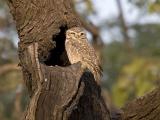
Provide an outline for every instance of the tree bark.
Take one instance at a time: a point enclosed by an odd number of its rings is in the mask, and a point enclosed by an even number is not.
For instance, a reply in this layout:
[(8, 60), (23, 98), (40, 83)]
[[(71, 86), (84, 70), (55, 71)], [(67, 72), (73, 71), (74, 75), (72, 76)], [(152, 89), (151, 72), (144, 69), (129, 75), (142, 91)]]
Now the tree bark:
[(159, 93), (160, 89), (160, 88), (158, 88), (156, 89), (150, 93), (133, 101), (128, 103), (126, 106), (122, 108), (123, 112), (121, 117), (122, 119), (123, 120), (160, 120), (160, 91)]
[(128, 50), (131, 51), (132, 46), (130, 40), (130, 38), (128, 32), (128, 28), (126, 24), (126, 22), (124, 16), (123, 10), (122, 7), (121, 0), (116, 0), (119, 12), (119, 17), (121, 24), (123, 36), (124, 38), (123, 37), (125, 45)]
[(67, 29), (77, 26), (81, 26), (81, 23), (79, 19), (74, 13), (73, 6), (71, 0), (8, 0), (8, 4), (16, 24), (17, 29), (20, 40), (19, 45), (19, 54), (20, 64), (22, 68), (24, 80), (26, 84), (30, 97), (30, 101), (27, 109), (23, 118), (25, 120), (91, 120), (110, 120), (110, 116), (106, 106), (102, 97), (100, 87), (96, 83), (92, 74), (88, 72), (84, 72), (81, 68), (81, 62), (71, 65), (69, 61), (66, 53), (64, 44), (65, 40), (65, 33)]

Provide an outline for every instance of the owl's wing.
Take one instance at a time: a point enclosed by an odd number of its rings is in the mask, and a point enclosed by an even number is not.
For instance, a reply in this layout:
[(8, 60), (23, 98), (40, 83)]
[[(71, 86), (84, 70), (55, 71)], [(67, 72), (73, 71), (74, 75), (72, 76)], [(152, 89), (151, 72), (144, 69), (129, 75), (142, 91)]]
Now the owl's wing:
[(102, 69), (99, 58), (96, 54), (95, 50), (94, 49), (88, 42), (89, 41), (87, 41), (80, 43), (79, 47), (80, 46), (82, 48), (80, 49), (82, 54), (82, 59), (84, 62), (85, 60), (88, 65), (88, 66), (92, 66), (89, 68), (93, 70), (91, 71), (95, 71), (95, 73), (99, 75), (96, 76), (102, 76)]
[(84, 40), (86, 41), (81, 40), (83, 41), (69, 40), (71, 41), (67, 40), (69, 41), (65, 44), (67, 53), (69, 60), (72, 63), (70, 64), (76, 63), (80, 61), (82, 62), (83, 66), (89, 67), (88, 68), (90, 71), (91, 69), (91, 73), (92, 71), (99, 79), (102, 74), (102, 69), (100, 65), (100, 61), (94, 49), (88, 42), (89, 41)]

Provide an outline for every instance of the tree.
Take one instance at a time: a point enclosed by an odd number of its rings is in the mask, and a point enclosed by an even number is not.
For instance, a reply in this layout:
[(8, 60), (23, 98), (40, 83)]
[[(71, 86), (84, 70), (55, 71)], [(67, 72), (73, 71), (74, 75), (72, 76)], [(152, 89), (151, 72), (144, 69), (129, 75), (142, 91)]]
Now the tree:
[(60, 119), (69, 120), (81, 119), (86, 120), (96, 119), (105, 120), (109, 120), (109, 113), (103, 100), (100, 93), (100, 88), (95, 82), (92, 74), (84, 72), (81, 68), (81, 63), (77, 63), (72, 65), (71, 66), (68, 60), (64, 46), (65, 36), (65, 31), (70, 28), (77, 26), (81, 26), (81, 22), (74, 12), (73, 7), (71, 0), (58, 0), (45, 0), (47, 1), (38, 0), (34, 1), (30, 0), (9, 0), (8, 3), (12, 14), (15, 21), (20, 40), (19, 45), (19, 54), (20, 64), (22, 68), (23, 74), (24, 79), (29, 92), (30, 97), (30, 101), (26, 112), (23, 120), (60, 120)]
[(8, 2), (11, 12), (16, 23), (17, 29), (19, 36), (20, 40), (19, 45), (19, 54), (20, 64), (22, 68), (23, 74), (24, 79), (30, 95), (30, 101), (28, 107), (24, 116), (24, 120), (57, 120), (61, 119), (68, 120), (109, 120), (112, 118), (118, 120), (118, 119), (127, 120), (139, 120), (137, 119), (145, 120), (152, 119), (157, 120), (160, 118), (159, 111), (160, 113), (159, 101), (160, 99), (159, 88), (147, 95), (129, 103), (123, 107), (122, 111), (116, 111), (110, 116), (101, 94), (100, 88), (95, 82), (92, 74), (84, 72), (81, 68), (81, 62), (71, 65), (69, 63), (64, 47), (65, 35), (65, 31), (70, 28), (76, 26), (81, 26), (81, 22), (74, 12), (73, 7), (71, 0), (44, 0), (46, 1), (38, 0), (9, 0)]

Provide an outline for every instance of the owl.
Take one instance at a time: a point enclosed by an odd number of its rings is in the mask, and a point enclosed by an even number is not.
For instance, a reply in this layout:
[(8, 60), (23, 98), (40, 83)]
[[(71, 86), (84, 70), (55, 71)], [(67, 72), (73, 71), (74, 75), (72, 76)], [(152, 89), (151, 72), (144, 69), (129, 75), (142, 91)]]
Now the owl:
[(90, 71), (94, 76), (94, 78), (98, 84), (100, 83), (100, 79), (102, 75), (102, 70), (101, 68), (99, 59), (94, 49), (89, 43), (85, 32), (83, 28), (79, 27), (75, 27), (68, 29), (66, 32), (65, 48), (67, 53), (68, 58), (71, 64), (76, 63), (80, 61), (82, 65), (82, 68)]

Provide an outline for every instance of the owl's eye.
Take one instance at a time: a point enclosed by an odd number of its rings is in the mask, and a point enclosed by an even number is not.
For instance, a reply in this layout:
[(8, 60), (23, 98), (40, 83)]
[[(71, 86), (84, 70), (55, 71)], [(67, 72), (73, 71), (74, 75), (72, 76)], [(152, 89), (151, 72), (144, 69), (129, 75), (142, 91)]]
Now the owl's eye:
[(83, 32), (81, 32), (80, 35), (83, 36), (86, 34)]
[(73, 32), (69, 34), (75, 36), (75, 33)]

